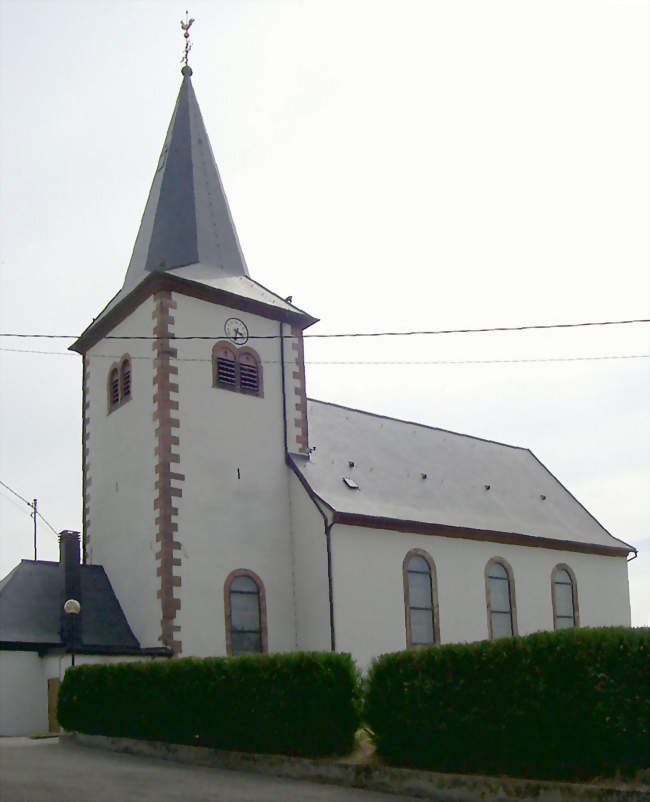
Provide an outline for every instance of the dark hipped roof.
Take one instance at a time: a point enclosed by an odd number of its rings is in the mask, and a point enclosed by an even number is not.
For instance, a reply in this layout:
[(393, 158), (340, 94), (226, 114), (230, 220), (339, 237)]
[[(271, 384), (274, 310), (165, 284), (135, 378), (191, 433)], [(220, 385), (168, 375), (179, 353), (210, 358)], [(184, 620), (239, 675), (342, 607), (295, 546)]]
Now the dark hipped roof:
[[(59, 562), (23, 560), (0, 583), (0, 645), (5, 648), (15, 648), (20, 645), (27, 649), (64, 647), (61, 637), (61, 618), (63, 575)], [(81, 619), (81, 645), (78, 651), (104, 653), (136, 653), (140, 651), (140, 644), (131, 630), (103, 567), (95, 565), (80, 565), (82, 610)]]

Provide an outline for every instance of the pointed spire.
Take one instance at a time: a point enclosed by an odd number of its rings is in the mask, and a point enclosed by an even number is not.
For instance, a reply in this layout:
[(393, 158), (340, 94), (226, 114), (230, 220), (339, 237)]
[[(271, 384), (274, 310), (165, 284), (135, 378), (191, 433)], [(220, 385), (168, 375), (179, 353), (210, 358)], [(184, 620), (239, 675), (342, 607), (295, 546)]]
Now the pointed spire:
[(198, 104), (191, 82), (192, 70), (188, 63), (190, 44), (188, 31), (193, 21), (186, 12), (186, 21), (181, 23), (185, 40), (181, 85), (144, 212), (123, 286), (70, 348), (81, 353), (108, 331), (129, 297), (136, 295), (136, 290), (153, 275), (170, 274), (179, 288), (198, 285), (231, 304), (239, 301), (259, 310), (260, 314), (290, 321), (304, 328), (317, 320), (250, 278)]
[(207, 268), (214, 277), (248, 276), (248, 272), (196, 97), (191, 82), (192, 69), (186, 63), (182, 69), (183, 79), (137, 237), (123, 288), (130, 289), (138, 284), (152, 271), (163, 271), (198, 263)]

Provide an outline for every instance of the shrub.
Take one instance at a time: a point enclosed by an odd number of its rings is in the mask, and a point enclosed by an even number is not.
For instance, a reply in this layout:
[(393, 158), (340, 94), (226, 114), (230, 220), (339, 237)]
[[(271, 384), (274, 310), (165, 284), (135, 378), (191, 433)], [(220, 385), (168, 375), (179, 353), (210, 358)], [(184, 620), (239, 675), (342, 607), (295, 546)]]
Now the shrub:
[(79, 666), (67, 671), (60, 689), (58, 711), (60, 722), (65, 729), (88, 733), (207, 746), (229, 750), (296, 755), (344, 754), (351, 750), (359, 721), (360, 685), (355, 665), (349, 655), (324, 653), (293, 653), (229, 658), (187, 658), (158, 662), (123, 663), (110, 665)]
[(533, 777), (575, 779), (632, 772), (648, 765), (650, 696), (649, 689), (650, 629), (605, 628), (601, 629), (572, 629), (489, 642), (443, 646), (384, 655), (373, 662), (369, 675), (364, 717), (374, 732), (378, 752), (390, 763), (448, 772), (503, 773)]

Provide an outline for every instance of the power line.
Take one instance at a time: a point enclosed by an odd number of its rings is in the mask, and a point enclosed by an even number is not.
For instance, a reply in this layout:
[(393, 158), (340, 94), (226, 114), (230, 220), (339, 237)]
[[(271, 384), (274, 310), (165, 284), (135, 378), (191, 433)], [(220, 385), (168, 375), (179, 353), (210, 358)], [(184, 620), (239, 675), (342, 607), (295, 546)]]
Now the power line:
[(8, 490), (14, 495), (30, 507), (33, 507), (32, 503), (23, 497), (16, 491), (6, 484), (0, 480), (0, 484)]
[(8, 490), (15, 496), (25, 503), (33, 511), (32, 514), (36, 514), (51, 530), (55, 535), (59, 534), (49, 522), (35, 507), (34, 503), (29, 501), (22, 496), (8, 485), (0, 480), (0, 485), (1, 485)]
[[(604, 355), (557, 357), (512, 358), (477, 360), (466, 359), (460, 360), (376, 360), (305, 360), (305, 365), (364, 366), (400, 366), (455, 365), (506, 364), (594, 361), (642, 359), (650, 358), (650, 354), (617, 354), (613, 355)], [(70, 351), (49, 351), (26, 349), (17, 349), (0, 347), (0, 351), (7, 352), (35, 354), (39, 355), (74, 356)], [(175, 357), (173, 362), (204, 363), (209, 363), (213, 360), (208, 357)], [(121, 355), (103, 354), (93, 354), (92, 359), (119, 360)], [(157, 358), (153, 356), (146, 356), (130, 355), (130, 360), (143, 360), (152, 361)], [(261, 365), (275, 365), (280, 364), (280, 360), (262, 360)]]
[[(404, 331), (358, 332), (311, 334), (303, 334), (303, 338), (320, 339), (349, 338), (391, 337), (431, 335), (465, 334), (503, 332), (519, 332), (535, 330), (563, 329), (604, 326), (650, 323), (650, 319), (636, 319), (580, 322), (573, 323), (533, 324), (526, 325), (471, 328)], [(101, 339), (110, 340), (132, 340), (155, 341), (162, 339), (179, 340), (212, 340), (219, 339), (221, 335), (150, 336), (146, 335), (106, 335)], [(38, 339), (78, 339), (78, 335), (7, 333), (0, 333), (0, 337)], [(291, 334), (287, 335), (274, 334), (270, 335), (249, 335), (248, 339), (255, 340), (296, 339), (296, 335)]]

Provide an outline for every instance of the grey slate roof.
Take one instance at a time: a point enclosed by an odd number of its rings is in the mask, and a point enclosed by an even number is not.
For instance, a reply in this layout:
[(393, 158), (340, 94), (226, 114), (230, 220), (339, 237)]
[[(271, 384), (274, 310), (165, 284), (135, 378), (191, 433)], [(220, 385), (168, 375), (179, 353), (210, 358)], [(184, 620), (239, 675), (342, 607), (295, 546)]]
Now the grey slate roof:
[(147, 270), (168, 270), (197, 263), (212, 267), (214, 273), (223, 276), (248, 276), (248, 272), (189, 74), (183, 79), (143, 216), (126, 277), (125, 287), (133, 287), (142, 279)]
[[(0, 644), (5, 647), (20, 644), (27, 648), (62, 648), (61, 629), (62, 586), (63, 578), (60, 564), (55, 562), (23, 560), (0, 583)], [(103, 567), (95, 565), (80, 565), (82, 606), (81, 623), (81, 651), (132, 653), (140, 650), (140, 645), (130, 628)]]
[(243, 298), (261, 302), (275, 309), (305, 316), (308, 324), (316, 321), (294, 305), (284, 300), (250, 278), (204, 123), (188, 71), (184, 75), (144, 212), (123, 287), (86, 330), (85, 335), (152, 273), (164, 273), (236, 294)]
[[(413, 522), (521, 535), (624, 549), (628, 545), (613, 537), (564, 487), (539, 461), (530, 450), (309, 399), (308, 412), (310, 446), (315, 447), (308, 460), (296, 461), (297, 467), (313, 492), (336, 512)], [(352, 490), (343, 480), (347, 476), (359, 486)]]

